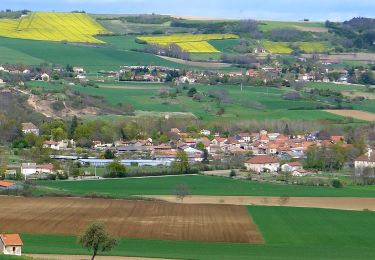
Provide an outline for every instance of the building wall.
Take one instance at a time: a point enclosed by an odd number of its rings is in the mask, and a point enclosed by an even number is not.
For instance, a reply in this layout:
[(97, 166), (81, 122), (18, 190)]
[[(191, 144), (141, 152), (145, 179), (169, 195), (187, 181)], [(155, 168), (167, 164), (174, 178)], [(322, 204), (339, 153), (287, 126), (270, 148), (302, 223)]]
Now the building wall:
[(20, 246), (6, 246), (3, 252), (6, 255), (12, 255), (21, 256), (22, 254), (22, 250)]
[(361, 161), (355, 161), (355, 168), (365, 168), (369, 167), (371, 168), (375, 168), (375, 162)]
[(249, 172), (250, 170), (259, 173), (263, 172), (264, 170), (265, 169), (271, 172), (277, 172), (279, 167), (280, 167), (279, 163), (263, 164), (250, 164), (246, 163), (245, 166)]

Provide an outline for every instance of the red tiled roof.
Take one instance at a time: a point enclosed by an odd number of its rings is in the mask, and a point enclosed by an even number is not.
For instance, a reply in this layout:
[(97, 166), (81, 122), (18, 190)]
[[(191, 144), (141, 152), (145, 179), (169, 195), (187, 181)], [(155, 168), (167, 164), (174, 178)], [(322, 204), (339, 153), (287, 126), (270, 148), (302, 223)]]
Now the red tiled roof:
[(278, 163), (278, 161), (274, 158), (272, 156), (264, 155), (258, 155), (260, 156), (256, 156), (248, 160), (247, 163), (254, 164), (261, 164), (274, 163)]
[(22, 246), (23, 244), (23, 243), (19, 235), (17, 234), (0, 234), (0, 238), (5, 246)]
[(375, 154), (372, 154), (370, 157), (370, 158), (366, 155), (362, 155), (355, 159), (355, 161), (359, 161), (370, 162), (375, 162)]
[(54, 165), (52, 164), (40, 164), (42, 165), (37, 165), (37, 168), (40, 169), (53, 170), (54, 169)]
[(0, 187), (7, 187), (5, 188), (10, 187), (15, 185), (15, 183), (3, 181), (0, 181)]
[(289, 166), (302, 166), (304, 165), (300, 162), (291, 162), (287, 163)]

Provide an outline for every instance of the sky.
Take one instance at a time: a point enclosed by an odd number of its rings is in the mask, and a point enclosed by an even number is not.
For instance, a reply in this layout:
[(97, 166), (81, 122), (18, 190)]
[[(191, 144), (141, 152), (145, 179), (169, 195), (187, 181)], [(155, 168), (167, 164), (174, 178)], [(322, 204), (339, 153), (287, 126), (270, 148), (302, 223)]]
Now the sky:
[(313, 21), (323, 21), (327, 20), (336, 21), (344, 21), (358, 16), (367, 17), (375, 17), (375, 0), (266, 0), (0, 0), (0, 9), (10, 9), (14, 10), (27, 9), (34, 11), (65, 11), (82, 10), (92, 13), (130, 14), (151, 13), (166, 14), (182, 16), (195, 16), (217, 18), (241, 18), (263, 20), (287, 20), (294, 21), (304, 19), (309, 19)]

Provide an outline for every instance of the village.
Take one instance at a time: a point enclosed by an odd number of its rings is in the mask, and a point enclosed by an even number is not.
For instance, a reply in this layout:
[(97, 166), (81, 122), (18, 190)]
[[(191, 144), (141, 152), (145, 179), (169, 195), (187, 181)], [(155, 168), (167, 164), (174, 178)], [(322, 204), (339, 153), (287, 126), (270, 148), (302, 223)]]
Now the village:
[(0, 85), (19, 83), (23, 84), (28, 81), (43, 81), (47, 82), (62, 79), (68, 80), (73, 84), (86, 84), (89, 82), (144, 82), (163, 83), (173, 82), (177, 84), (215, 84), (238, 83), (256, 85), (274, 85), (281, 84), (286, 87), (295, 82), (320, 82), (327, 83), (332, 82), (340, 84), (372, 84), (372, 81), (366, 81), (363, 75), (369, 71), (365, 66), (358, 66), (350, 67), (333, 58), (329, 58), (325, 56), (317, 57), (299, 57), (292, 62), (281, 59), (280, 56), (271, 55), (266, 59), (255, 59), (237, 68), (233, 65), (233, 71), (223, 72), (206, 69), (196, 70), (190, 70), (174, 68), (163, 66), (122, 66), (117, 70), (101, 70), (95, 73), (88, 71), (83, 66), (78, 66), (66, 65), (65, 67), (60, 65), (46, 66), (28, 66), (20, 64), (11, 65), (7, 64), (0, 65)]
[[(197, 132), (185, 132), (175, 128), (171, 128), (165, 141), (154, 141), (151, 137), (131, 140), (119, 140), (112, 143), (106, 143), (99, 140), (94, 140), (90, 148), (83, 153), (81, 149), (73, 139), (45, 140), (40, 148), (48, 152), (49, 162), (40, 164), (34, 161), (23, 162), (19, 164), (11, 163), (3, 165), (3, 179), (9, 180), (54, 179), (78, 179), (102, 178), (103, 176), (97, 175), (97, 168), (104, 169), (113, 163), (117, 163), (126, 167), (136, 167), (141, 172), (143, 167), (149, 167), (159, 175), (195, 173), (227, 169), (225, 177), (235, 177), (228, 174), (232, 168), (243, 173), (241, 176), (270, 174), (275, 176), (286, 174), (295, 177), (301, 177), (319, 175), (322, 169), (314, 165), (314, 160), (319, 160), (313, 153), (326, 150), (332, 154), (334, 150), (343, 149), (347, 154), (356, 151), (352, 144), (348, 144), (344, 135), (328, 135), (322, 132), (308, 133), (293, 135), (285, 133), (271, 133), (264, 130), (252, 133), (219, 134), (203, 128)], [(341, 164), (335, 168), (326, 168), (326, 171), (337, 170), (344, 168), (351, 168), (359, 177), (366, 168), (374, 168), (375, 157), (369, 147), (365, 154), (360, 154), (351, 160), (339, 161), (328, 161), (330, 165)], [(24, 135), (38, 137), (41, 132), (37, 126), (30, 122), (22, 124), (22, 131)], [(158, 168), (169, 169), (176, 169), (175, 164), (185, 164), (195, 170), (176, 170), (158, 173)], [(21, 187), (17, 184), (10, 182), (0, 182), (0, 189), (16, 189)], [(86, 170), (73, 173), (71, 168), (65, 166), (72, 163), (81, 167), (86, 167)], [(107, 178), (118, 176), (103, 175)], [(148, 176), (146, 172), (141, 176)]]

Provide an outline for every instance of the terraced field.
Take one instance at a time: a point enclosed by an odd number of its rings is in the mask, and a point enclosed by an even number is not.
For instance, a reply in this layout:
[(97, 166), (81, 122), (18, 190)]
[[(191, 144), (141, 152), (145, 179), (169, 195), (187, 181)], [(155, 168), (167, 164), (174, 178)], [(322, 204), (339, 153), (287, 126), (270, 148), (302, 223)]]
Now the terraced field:
[(104, 43), (104, 42), (94, 37), (96, 35), (109, 33), (106, 29), (99, 24), (86, 14), (82, 13), (66, 13), (44, 12), (35, 12), (23, 17), (19, 19), (4, 19), (0, 20), (0, 36), (23, 39), (53, 41), (62, 41), (84, 43)]
[(196, 35), (190, 34), (172, 34), (174, 35), (162, 36), (145, 36), (137, 37), (138, 40), (145, 42), (149, 44), (155, 44), (163, 46), (167, 46), (171, 44), (176, 44), (181, 47), (184, 51), (194, 53), (216, 53), (221, 51), (219, 51), (207, 41), (214, 40), (239, 39), (239, 36), (232, 34), (194, 34)]

